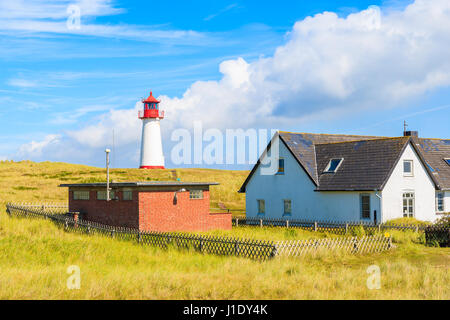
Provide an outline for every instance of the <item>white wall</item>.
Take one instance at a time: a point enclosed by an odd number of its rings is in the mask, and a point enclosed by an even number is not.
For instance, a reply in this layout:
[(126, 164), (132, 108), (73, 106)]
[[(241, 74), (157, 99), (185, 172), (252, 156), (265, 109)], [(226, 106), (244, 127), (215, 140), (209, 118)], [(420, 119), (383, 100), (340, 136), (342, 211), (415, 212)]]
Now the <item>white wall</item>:
[[(280, 156), (285, 159), (285, 175), (261, 175), (261, 166), (259, 166), (246, 186), (246, 209), (248, 217), (257, 217), (257, 199), (264, 199), (266, 207), (265, 218), (283, 218), (283, 199), (292, 199), (292, 214), (290, 219), (324, 220), (343, 221), (360, 221), (360, 192), (318, 192), (314, 191), (316, 187), (305, 171), (301, 167), (284, 144), (280, 142)], [(371, 217), (370, 221), (373, 221), (373, 210), (377, 211), (377, 219), (380, 219), (380, 201), (374, 192), (363, 192), (371, 195)]]
[(444, 212), (450, 212), (450, 191), (446, 191), (444, 195)]
[[(382, 192), (382, 221), (384, 222), (393, 219), (403, 217), (403, 192), (414, 192), (415, 196), (415, 218), (420, 220), (429, 221), (434, 221), (438, 216), (435, 211), (435, 187), (424, 166), (418, 157), (410, 143), (406, 148), (384, 188)], [(413, 160), (413, 176), (404, 176), (403, 171), (403, 160)]]

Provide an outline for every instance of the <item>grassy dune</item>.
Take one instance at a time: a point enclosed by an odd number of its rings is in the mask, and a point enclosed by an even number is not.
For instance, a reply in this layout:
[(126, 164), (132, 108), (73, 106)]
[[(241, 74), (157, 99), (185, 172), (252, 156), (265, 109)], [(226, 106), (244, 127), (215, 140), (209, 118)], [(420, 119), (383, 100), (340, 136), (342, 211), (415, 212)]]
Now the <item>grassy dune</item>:
[[(62, 183), (79, 183), (104, 182), (106, 178), (106, 169), (65, 163), (45, 162), (37, 163), (29, 161), (13, 162), (3, 160), (0, 164), (0, 204), (3, 210), (5, 203), (19, 201), (37, 202), (44, 201), (53, 201), (62, 202), (67, 201), (67, 188), (57, 187)], [(221, 184), (211, 187), (211, 207), (218, 207), (219, 202), (224, 203), (228, 209), (245, 209), (245, 195), (236, 193), (247, 176), (249, 171), (232, 171), (208, 169), (145, 170), (135, 169), (110, 169), (110, 179), (117, 182), (132, 181), (172, 181), (178, 178), (182, 181), (194, 181), (217, 182)]]
[[(59, 183), (71, 181), (82, 182), (103, 181), (104, 171), (98, 168), (60, 163), (2, 162), (0, 169), (0, 299), (279, 299), (450, 299), (449, 283), (450, 249), (427, 247), (421, 244), (417, 233), (394, 231), (393, 236), (397, 248), (389, 252), (360, 256), (340, 255), (321, 252), (300, 258), (278, 258), (265, 262), (257, 262), (241, 258), (204, 255), (198, 253), (159, 249), (95, 236), (79, 235), (65, 232), (47, 220), (10, 218), (4, 214), (4, 204), (9, 201), (66, 201), (66, 190), (56, 187)], [(197, 180), (222, 182), (221, 187), (211, 188), (213, 205), (220, 201), (233, 208), (244, 208), (244, 198), (236, 192), (247, 173), (215, 170), (177, 169), (177, 175), (182, 181)], [(242, 237), (285, 239), (331, 236), (300, 230), (289, 230), (278, 228), (258, 228), (242, 227), (229, 232), (215, 231), (216, 235), (235, 235)], [(144, 180), (169, 180), (173, 178), (171, 170), (144, 171), (132, 169), (114, 169), (111, 178), (117, 181)], [(366, 285), (368, 266), (377, 264), (381, 271), (381, 290), (369, 290)], [(78, 265), (81, 270), (81, 288), (77, 290), (67, 290), (67, 268), (71, 265)]]

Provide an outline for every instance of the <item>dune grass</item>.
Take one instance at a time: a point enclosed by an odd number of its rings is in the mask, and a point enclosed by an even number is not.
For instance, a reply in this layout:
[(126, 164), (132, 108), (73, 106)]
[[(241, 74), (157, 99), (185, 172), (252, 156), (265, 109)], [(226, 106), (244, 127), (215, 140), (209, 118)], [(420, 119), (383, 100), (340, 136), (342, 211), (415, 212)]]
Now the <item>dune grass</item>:
[[(263, 263), (242, 258), (204, 255), (198, 253), (159, 249), (97, 236), (90, 236), (67, 233), (46, 220), (10, 218), (2, 214), (0, 220), (0, 299), (400, 299), (449, 299), (449, 251), (435, 248), (429, 248), (410, 242), (389, 253), (358, 256), (321, 253), (301, 258), (277, 258)], [(369, 290), (366, 285), (368, 275), (365, 270), (374, 263), (381, 268), (381, 290)], [(71, 265), (78, 265), (81, 271), (81, 288), (77, 290), (67, 290), (67, 268)]]
[[(61, 188), (57, 185), (64, 183), (85, 183), (104, 182), (106, 178), (106, 169), (81, 165), (53, 162), (43, 162), (37, 163), (29, 161), (14, 162), (10, 161), (0, 161), (0, 206), (4, 207), (7, 202), (33, 202), (52, 201), (63, 202), (67, 201), (67, 188)], [(211, 207), (218, 208), (219, 201), (228, 208), (235, 209), (245, 209), (245, 195), (236, 192), (248, 175), (248, 171), (234, 171), (207, 169), (169, 169), (151, 170), (129, 169), (110, 169), (110, 179), (117, 182), (134, 181), (173, 181), (179, 179), (186, 182), (193, 181), (218, 182), (219, 186), (211, 186), (210, 192), (211, 202)]]
[[(300, 258), (279, 257), (263, 263), (243, 258), (214, 256), (192, 252), (177, 251), (173, 249), (166, 250), (119, 241), (99, 236), (88, 236), (64, 232), (48, 220), (10, 218), (5, 213), (5, 203), (25, 201), (32, 202), (67, 201), (67, 190), (56, 186), (61, 183), (71, 182), (104, 181), (104, 169), (61, 163), (35, 163), (26, 161), (18, 163), (0, 162), (0, 299), (446, 299), (450, 298), (450, 278), (448, 270), (450, 263), (450, 248), (425, 247), (419, 234), (412, 231), (390, 231), (398, 248), (388, 252), (366, 255), (355, 255), (320, 252)], [(182, 180), (218, 181), (222, 185), (211, 189), (212, 207), (220, 201), (231, 208), (244, 208), (244, 195), (235, 193), (249, 172), (194, 169), (176, 169), (176, 176)], [(335, 236), (297, 229), (240, 227), (229, 231), (212, 231), (213, 235), (225, 235), (258, 239), (287, 240)], [(112, 169), (112, 179), (119, 181), (171, 180), (175, 178), (171, 170)], [(366, 285), (368, 266), (377, 264), (381, 270), (381, 290), (369, 290)], [(67, 268), (71, 265), (79, 265), (81, 272), (81, 288), (77, 290), (67, 290)]]

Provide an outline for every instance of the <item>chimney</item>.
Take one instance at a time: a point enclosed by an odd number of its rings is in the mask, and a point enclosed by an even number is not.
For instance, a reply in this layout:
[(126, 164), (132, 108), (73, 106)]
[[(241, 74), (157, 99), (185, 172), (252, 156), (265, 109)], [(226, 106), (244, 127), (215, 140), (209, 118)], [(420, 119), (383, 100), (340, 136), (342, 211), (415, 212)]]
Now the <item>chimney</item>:
[(418, 131), (404, 131), (404, 135), (405, 137), (408, 136), (418, 137)]

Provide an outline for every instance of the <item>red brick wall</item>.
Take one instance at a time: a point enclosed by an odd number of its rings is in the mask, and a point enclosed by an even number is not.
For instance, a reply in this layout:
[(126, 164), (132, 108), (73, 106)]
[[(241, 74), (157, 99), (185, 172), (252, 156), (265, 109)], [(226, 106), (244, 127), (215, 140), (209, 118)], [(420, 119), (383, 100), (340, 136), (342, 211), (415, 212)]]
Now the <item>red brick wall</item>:
[(230, 213), (210, 213), (208, 218), (208, 230), (218, 230), (216, 229), (231, 230), (232, 228), (232, 214)]
[(174, 191), (146, 192), (141, 192), (139, 195), (140, 221), (141, 229), (151, 231), (162, 231), (166, 232), (173, 231), (206, 231), (216, 229), (231, 229), (231, 214), (210, 214), (210, 197), (209, 190), (203, 190), (203, 199), (189, 199), (189, 191), (177, 193), (177, 200), (174, 204)]
[(109, 225), (134, 228), (139, 228), (137, 211), (138, 205), (138, 192), (133, 190), (133, 200), (129, 201), (122, 201), (122, 191), (115, 192), (119, 199), (119, 201), (111, 200), (112, 201), (101, 200), (97, 200), (97, 191), (91, 190), (90, 193), (89, 200), (73, 200), (73, 191), (69, 189), (69, 211), (74, 212), (79, 212), (82, 214), (81, 218), (87, 220)]
[(91, 190), (89, 200), (73, 200), (73, 191), (69, 189), (69, 211), (74, 212), (79, 212), (82, 214), (81, 218), (87, 220), (109, 225), (127, 227), (137, 228), (148, 231), (205, 231), (217, 229), (231, 229), (231, 213), (210, 213), (210, 199), (209, 190), (203, 190), (203, 199), (189, 199), (189, 191), (181, 192), (177, 192), (177, 200), (175, 204), (174, 197), (175, 190), (165, 191), (144, 191), (135, 189), (133, 192), (133, 201), (122, 201), (122, 191), (116, 191), (119, 201), (112, 200), (108, 202), (104, 200), (97, 200), (97, 190)]

